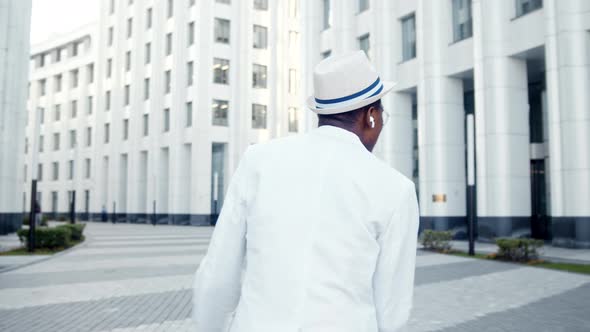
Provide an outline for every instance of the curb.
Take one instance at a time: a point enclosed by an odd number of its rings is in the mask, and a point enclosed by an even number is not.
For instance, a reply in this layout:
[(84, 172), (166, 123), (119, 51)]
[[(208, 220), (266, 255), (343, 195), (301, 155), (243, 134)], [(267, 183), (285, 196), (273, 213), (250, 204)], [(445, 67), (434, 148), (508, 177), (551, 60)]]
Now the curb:
[(86, 240), (82, 242), (64, 250), (41, 259), (26, 263), (22, 264), (17, 264), (13, 265), (0, 269), (0, 273), (8, 272), (32, 265), (52, 259), (60, 256), (65, 254), (78, 248), (84, 247), (88, 245), (87, 240)]

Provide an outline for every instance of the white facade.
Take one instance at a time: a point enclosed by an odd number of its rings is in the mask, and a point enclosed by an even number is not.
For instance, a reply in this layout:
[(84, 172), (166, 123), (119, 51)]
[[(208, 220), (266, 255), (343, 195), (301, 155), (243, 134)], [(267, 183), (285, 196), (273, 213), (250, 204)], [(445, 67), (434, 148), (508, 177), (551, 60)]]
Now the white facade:
[(28, 68), (29, 43), (31, 10), (31, 0), (18, 1), (6, 0), (0, 0), (0, 235), (15, 231), (21, 227), (22, 213), (20, 196), (16, 194), (21, 192), (20, 188), (23, 181), (23, 158), (24, 142), (22, 138), (24, 134)]
[[(68, 191), (77, 189), (76, 211), (84, 216), (97, 217), (103, 209), (121, 219), (134, 222), (162, 222), (188, 224), (208, 224), (221, 207), (229, 179), (247, 145), (298, 132), (305, 122), (298, 84), (301, 73), (299, 37), (300, 23), (297, 1), (277, 1), (109, 0), (101, 2), (100, 16), (95, 35), (90, 32), (91, 50), (85, 63), (75, 63), (81, 67), (94, 62), (94, 83), (85, 86), (76, 98), (83, 99), (92, 94), (95, 105), (92, 113), (50, 129), (46, 109), (44, 129), (46, 148), (52, 149), (52, 132), (62, 131), (62, 145), (56, 154), (45, 153), (43, 179), (40, 183), (44, 212), (68, 213)], [(30, 82), (35, 86), (39, 80), (72, 69), (50, 64), (51, 75), (36, 68)], [(78, 130), (79, 149), (69, 149), (68, 134), (71, 129)], [(61, 160), (59, 180), (52, 180), (51, 162)], [(68, 179), (67, 162), (76, 159), (75, 179)], [(58, 207), (52, 210), (51, 192), (58, 192)], [(45, 47), (37, 48), (37, 53), (46, 52), (57, 45), (55, 40)], [(86, 127), (91, 127), (92, 144), (86, 145)], [(227, 118), (212, 116), (214, 103), (219, 113), (227, 112)], [(50, 109), (56, 103), (49, 98), (45, 98), (44, 108)], [(253, 70), (259, 70), (266, 66), (266, 73), (260, 71), (255, 80)], [(81, 100), (78, 113), (86, 113), (84, 104)], [(40, 104), (34, 97), (30, 102), (30, 108)], [(259, 115), (254, 122), (252, 112), (255, 107)], [(90, 172), (85, 169), (86, 159), (90, 160)]]
[[(91, 24), (73, 32), (31, 47), (31, 54), (29, 84), (28, 119), (26, 129), (26, 145), (24, 162), (26, 170), (23, 201), (23, 211), (28, 211), (30, 204), (30, 182), (34, 175), (38, 179), (37, 196), (43, 213), (67, 212), (69, 208), (69, 192), (76, 190), (79, 211), (85, 211), (87, 206), (84, 195), (90, 195), (94, 188), (94, 182), (87, 172), (87, 159), (92, 164), (94, 148), (94, 124), (96, 117), (96, 63), (97, 24)], [(39, 121), (38, 138), (35, 137), (35, 121)]]
[[(384, 107), (393, 115), (376, 148), (377, 154), (416, 182), (419, 194), (423, 228), (453, 229), (458, 237), (464, 234), (466, 210), (466, 154), (465, 115), (475, 113), (477, 219), (479, 236), (484, 238), (530, 234), (534, 237), (552, 239), (555, 244), (579, 247), (590, 247), (590, 118), (588, 93), (590, 86), (590, 2), (582, 0), (444, 0), (389, 1), (385, 0), (303, 1), (305, 58), (304, 73), (307, 94), (312, 94), (312, 69), (326, 54), (369, 47), (368, 54), (385, 79), (399, 82), (394, 93), (383, 99)], [(310, 119), (306, 125), (313, 126), (314, 119)]]

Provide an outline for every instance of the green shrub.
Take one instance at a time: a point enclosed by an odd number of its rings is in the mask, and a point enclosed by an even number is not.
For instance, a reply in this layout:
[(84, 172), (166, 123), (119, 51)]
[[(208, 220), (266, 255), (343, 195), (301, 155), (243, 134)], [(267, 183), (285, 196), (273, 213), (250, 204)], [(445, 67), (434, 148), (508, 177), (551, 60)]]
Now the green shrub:
[(29, 225), (29, 214), (27, 213), (25, 213), (22, 220), (22, 225)]
[(83, 232), (86, 225), (87, 224), (67, 224), (63, 225), (57, 226), (57, 228), (62, 227), (70, 229), (71, 233), (71, 237), (72, 241), (80, 241), (84, 239)]
[(497, 258), (513, 261), (524, 262), (537, 259), (538, 255), (537, 249), (541, 248), (545, 243), (541, 240), (522, 238), (497, 238), (495, 241), (498, 246)]
[[(46, 248), (53, 249), (61, 247), (66, 248), (72, 246), (72, 232), (70, 228), (64, 227), (39, 227), (35, 229), (35, 248)], [(28, 239), (29, 229), (22, 229), (17, 232), (19, 238), (21, 242), (28, 246)]]
[(449, 231), (438, 231), (427, 229), (422, 232), (421, 237), (421, 243), (426, 249), (440, 251), (448, 251), (452, 248), (450, 242), (452, 239), (452, 233)]

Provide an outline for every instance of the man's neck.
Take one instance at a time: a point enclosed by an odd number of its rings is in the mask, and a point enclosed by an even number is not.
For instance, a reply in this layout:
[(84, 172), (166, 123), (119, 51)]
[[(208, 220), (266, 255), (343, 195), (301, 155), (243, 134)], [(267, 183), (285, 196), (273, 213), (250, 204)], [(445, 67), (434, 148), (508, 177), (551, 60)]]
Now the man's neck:
[(325, 126), (332, 126), (340, 128), (351, 132), (358, 136), (360, 140), (367, 150), (372, 151), (367, 146), (363, 137), (363, 135), (361, 135), (362, 131), (356, 126), (355, 125), (347, 124), (337, 121), (319, 121), (318, 123), (318, 127)]

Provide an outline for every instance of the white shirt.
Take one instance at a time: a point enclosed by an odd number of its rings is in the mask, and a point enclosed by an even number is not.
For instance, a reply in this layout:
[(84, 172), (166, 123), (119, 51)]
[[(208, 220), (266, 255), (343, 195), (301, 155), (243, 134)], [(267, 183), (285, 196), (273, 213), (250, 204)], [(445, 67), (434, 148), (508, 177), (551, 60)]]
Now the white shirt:
[(378, 159), (363, 146), (359, 138), (353, 133), (334, 126), (322, 126), (305, 134), (278, 139), (249, 147), (232, 179), (206, 255), (195, 274), (192, 316), (198, 331), (207, 332), (384, 332), (399, 331), (407, 321), (412, 304), (413, 287), (419, 214), (413, 182)]

